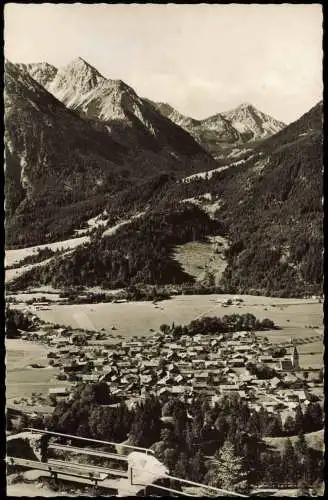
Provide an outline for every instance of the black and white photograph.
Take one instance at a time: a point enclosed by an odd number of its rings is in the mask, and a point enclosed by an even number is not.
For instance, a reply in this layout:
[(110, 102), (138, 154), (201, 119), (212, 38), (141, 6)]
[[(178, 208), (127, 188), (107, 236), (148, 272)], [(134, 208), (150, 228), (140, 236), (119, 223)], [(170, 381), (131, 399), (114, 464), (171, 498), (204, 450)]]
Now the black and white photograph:
[(324, 495), (324, 383), (323, 252), (323, 13), (322, 4), (242, 4), (8, 3), (4, 7), (4, 300), (6, 488), (8, 497), (143, 497), (319, 497)]

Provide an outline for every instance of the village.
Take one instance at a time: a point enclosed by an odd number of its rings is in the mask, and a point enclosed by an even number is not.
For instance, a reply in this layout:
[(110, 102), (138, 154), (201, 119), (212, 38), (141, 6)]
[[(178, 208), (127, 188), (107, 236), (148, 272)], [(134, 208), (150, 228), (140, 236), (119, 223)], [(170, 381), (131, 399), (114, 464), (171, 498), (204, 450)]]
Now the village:
[[(108, 344), (108, 334), (101, 332), (77, 332), (67, 328), (52, 328), (48, 326), (36, 332), (30, 333), (24, 336), (24, 340), (37, 341), (47, 345), (49, 350), (47, 356), (49, 366), (57, 370), (56, 380), (64, 382), (62, 387), (49, 388), (48, 399), (53, 406), (57, 401), (70, 398), (75, 385), (82, 383), (104, 382), (109, 384), (114, 406), (123, 401), (130, 405), (152, 393), (164, 402), (173, 396), (191, 405), (195, 397), (200, 395), (212, 405), (223, 395), (234, 392), (252, 408), (257, 411), (262, 407), (270, 413), (280, 414), (283, 424), (289, 416), (294, 417), (296, 409), (300, 404), (303, 410), (311, 401), (321, 401), (323, 397), (323, 374), (321, 369), (302, 368), (296, 342), (291, 339), (283, 344), (273, 344), (264, 336), (258, 337), (255, 332), (244, 331), (214, 335), (174, 336), (167, 325), (150, 337), (142, 337), (124, 338), (120, 336), (111, 335), (113, 343)], [(307, 340), (315, 341), (317, 337), (312, 337)]]

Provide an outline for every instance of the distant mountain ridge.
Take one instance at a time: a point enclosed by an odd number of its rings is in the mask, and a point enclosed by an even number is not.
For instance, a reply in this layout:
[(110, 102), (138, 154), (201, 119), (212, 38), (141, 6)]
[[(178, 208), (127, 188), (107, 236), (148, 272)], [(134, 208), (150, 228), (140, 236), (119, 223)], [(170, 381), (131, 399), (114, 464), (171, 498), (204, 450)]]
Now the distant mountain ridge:
[[(169, 104), (160, 102), (155, 102), (145, 98), (140, 98), (132, 88), (121, 80), (114, 80), (106, 78), (95, 68), (82, 58), (78, 57), (62, 68), (58, 69), (47, 63), (21, 64), (30, 74), (34, 78), (58, 99), (68, 107), (76, 110), (88, 118), (110, 124), (110, 130), (118, 141), (122, 140), (122, 135), (128, 134), (130, 143), (138, 143), (142, 138), (142, 128), (149, 136), (160, 137), (164, 131), (158, 125), (158, 119), (154, 115), (154, 108), (163, 116), (189, 133), (205, 150), (214, 155), (218, 155), (224, 146), (238, 145), (263, 139), (275, 134), (284, 128), (285, 124), (258, 110), (251, 104), (243, 103), (235, 109), (215, 114), (207, 118), (200, 120), (184, 115)], [(140, 130), (136, 138), (130, 129), (137, 123)]]
[(282, 130), (287, 125), (282, 122), (277, 120), (257, 109), (252, 105), (248, 103), (243, 103), (235, 109), (221, 113), (241, 135), (242, 139), (248, 141), (256, 140), (266, 138), (275, 134)]
[(189, 132), (202, 146), (210, 152), (215, 154), (219, 152), (224, 145), (242, 144), (259, 140), (269, 137), (282, 130), (285, 126), (285, 124), (258, 110), (252, 104), (244, 103), (234, 109), (226, 112), (222, 112), (201, 120), (196, 120), (190, 117), (185, 116), (167, 103), (154, 102), (154, 104), (160, 112)]
[(40, 83), (45, 82), (46, 89), (67, 107), (76, 111), (82, 116), (94, 122), (94, 126), (105, 123), (107, 132), (118, 142), (128, 147), (140, 147), (154, 151), (164, 148), (179, 155), (194, 156), (198, 154), (202, 156), (207, 156), (204, 150), (194, 139), (175, 123), (161, 115), (150, 102), (138, 96), (134, 89), (121, 80), (115, 80), (106, 78), (94, 67), (82, 58), (78, 57), (62, 68), (51, 72), (51, 78), (49, 78), (49, 68), (42, 63), (38, 65), (25, 65), (33, 78), (37, 78)]

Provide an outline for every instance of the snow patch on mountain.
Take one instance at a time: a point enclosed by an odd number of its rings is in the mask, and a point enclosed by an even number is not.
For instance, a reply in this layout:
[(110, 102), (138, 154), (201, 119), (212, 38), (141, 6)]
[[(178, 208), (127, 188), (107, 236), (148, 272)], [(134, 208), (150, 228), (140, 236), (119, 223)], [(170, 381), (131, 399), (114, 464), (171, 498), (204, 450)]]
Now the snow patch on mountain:
[(27, 189), (29, 186), (29, 182), (28, 178), (26, 174), (26, 168), (28, 165), (25, 156), (22, 155), (20, 158), (20, 164), (21, 170), (20, 174), (21, 184), (24, 189)]
[(231, 150), (227, 156), (230, 158), (236, 158), (244, 154), (251, 152), (252, 150), (249, 148), (244, 149), (234, 148), (235, 149)]
[[(251, 155), (246, 158), (237, 161), (230, 164), (206, 171), (194, 174), (191, 175), (182, 179), (182, 182), (187, 183), (188, 183), (194, 180), (201, 179), (205, 179), (210, 180), (215, 173), (221, 172), (230, 168), (244, 164), (253, 158), (254, 158), (254, 155)], [(258, 153), (258, 156), (262, 156), (263, 153)]]
[(194, 197), (188, 198), (181, 200), (181, 203), (190, 203), (195, 205), (200, 208), (209, 215), (210, 218), (214, 218), (217, 212), (222, 206), (222, 199), (214, 197), (211, 193), (207, 193)]

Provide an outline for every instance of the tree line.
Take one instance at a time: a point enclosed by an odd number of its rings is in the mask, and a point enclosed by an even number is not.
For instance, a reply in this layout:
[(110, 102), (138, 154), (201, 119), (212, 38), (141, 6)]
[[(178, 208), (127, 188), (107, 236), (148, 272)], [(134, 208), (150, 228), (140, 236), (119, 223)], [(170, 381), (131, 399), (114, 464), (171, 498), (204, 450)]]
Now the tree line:
[(133, 220), (130, 224), (120, 227), (113, 235), (105, 237), (96, 234), (91, 242), (78, 247), (73, 253), (67, 256), (56, 257), (46, 265), (38, 267), (23, 274), (14, 281), (10, 288), (25, 288), (29, 286), (40, 284), (50, 284), (55, 287), (80, 286), (102, 286), (106, 288), (118, 288), (146, 284), (155, 285), (193, 283), (193, 278), (184, 272), (180, 265), (172, 256), (175, 245), (183, 244), (189, 241), (200, 241), (205, 239), (207, 234), (218, 234), (220, 230), (220, 223), (211, 220), (203, 211), (193, 205), (184, 204), (179, 206), (164, 209), (160, 207), (152, 211), (145, 217)]

